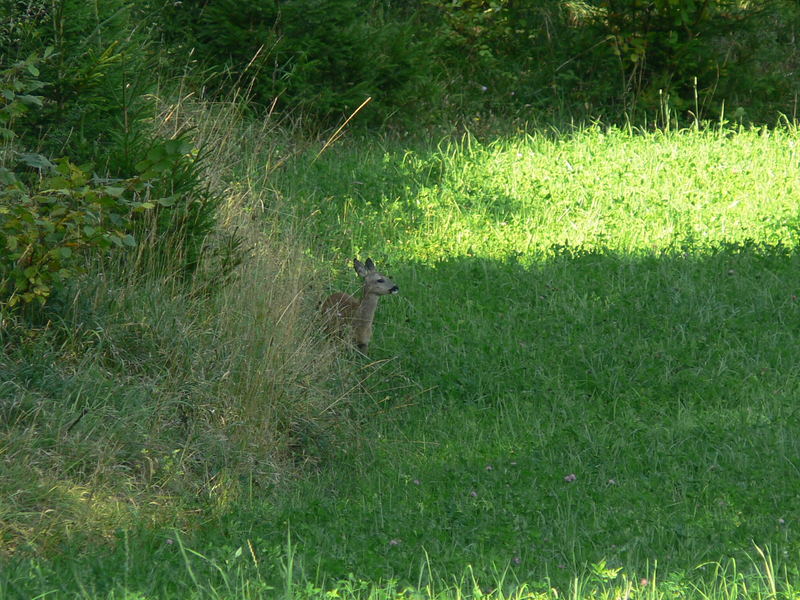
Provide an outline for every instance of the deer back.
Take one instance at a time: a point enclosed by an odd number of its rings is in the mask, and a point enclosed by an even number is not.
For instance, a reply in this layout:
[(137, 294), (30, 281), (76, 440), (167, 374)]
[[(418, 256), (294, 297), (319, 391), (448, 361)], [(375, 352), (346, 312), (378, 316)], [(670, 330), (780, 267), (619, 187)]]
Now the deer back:
[(358, 300), (349, 294), (341, 292), (337, 292), (325, 299), (320, 307), (321, 311), (325, 317), (326, 327), (330, 333), (343, 333), (347, 327), (351, 327), (360, 304)]

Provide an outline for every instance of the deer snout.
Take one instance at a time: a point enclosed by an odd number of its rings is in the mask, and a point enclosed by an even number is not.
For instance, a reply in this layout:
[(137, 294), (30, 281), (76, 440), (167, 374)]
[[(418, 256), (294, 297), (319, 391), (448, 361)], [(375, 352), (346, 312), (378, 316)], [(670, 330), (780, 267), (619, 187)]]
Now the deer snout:
[(399, 287), (396, 285), (390, 289), (389, 292), (391, 294), (397, 294), (399, 291)]

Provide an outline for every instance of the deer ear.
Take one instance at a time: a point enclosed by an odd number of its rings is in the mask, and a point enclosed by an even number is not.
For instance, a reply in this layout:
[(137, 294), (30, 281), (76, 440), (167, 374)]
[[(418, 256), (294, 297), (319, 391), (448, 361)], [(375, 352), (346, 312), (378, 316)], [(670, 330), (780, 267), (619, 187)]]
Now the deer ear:
[(356, 258), (354, 258), (353, 262), (354, 268), (357, 274), (362, 277), (366, 277), (367, 272), (370, 261), (368, 258), (367, 263), (367, 267)]
[(373, 261), (371, 258), (367, 258), (366, 261), (365, 265), (367, 270), (370, 271), (376, 271), (375, 266)]

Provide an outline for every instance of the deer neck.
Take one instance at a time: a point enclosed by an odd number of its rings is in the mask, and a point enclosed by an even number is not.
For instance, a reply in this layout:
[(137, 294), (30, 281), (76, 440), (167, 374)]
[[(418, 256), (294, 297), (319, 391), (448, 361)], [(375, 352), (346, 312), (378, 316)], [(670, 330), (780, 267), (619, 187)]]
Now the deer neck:
[(361, 302), (357, 311), (357, 319), (362, 322), (368, 323), (372, 323), (378, 304), (379, 296), (373, 293), (368, 293), (364, 291)]

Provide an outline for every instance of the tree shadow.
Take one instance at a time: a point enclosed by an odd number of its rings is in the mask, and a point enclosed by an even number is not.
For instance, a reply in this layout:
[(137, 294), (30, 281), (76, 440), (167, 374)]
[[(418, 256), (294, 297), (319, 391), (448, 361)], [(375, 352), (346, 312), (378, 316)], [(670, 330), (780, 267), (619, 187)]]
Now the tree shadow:
[[(702, 252), (674, 251), (641, 256), (563, 248), (539, 262), (458, 257), (431, 265), (395, 263), (391, 272), (403, 293), (381, 307), (373, 347), (376, 355), (397, 356), (404, 373), (429, 391), (396, 401), (404, 407), (375, 428), (382, 442), (372, 452), (369, 469), (360, 476), (331, 477), (338, 496), (348, 501), (331, 509), (338, 522), (346, 522), (352, 543), (330, 546), (316, 558), (332, 568), (412, 578), (426, 552), (445, 579), (453, 580), (470, 564), (483, 580), (491, 580), (492, 566), (509, 566), (520, 580), (565, 580), (600, 560), (644, 575), (656, 560), (660, 569), (692, 570), (705, 560), (747, 559), (754, 542), (793, 556), (800, 546), (786, 531), (787, 518), (796, 514), (800, 447), (800, 355), (799, 254), (787, 248), (746, 243), (722, 246)], [(391, 481), (392, 494), (375, 494), (376, 476)], [(316, 544), (314, 533), (303, 532), (307, 543)], [(381, 513), (380, 526), (370, 515)]]
[(794, 350), (800, 330), (799, 254), (785, 247), (733, 243), (697, 254), (680, 250), (636, 257), (616, 252), (559, 248), (556, 254), (542, 261), (522, 262), (520, 256), (501, 261), (478, 258), (454, 258), (429, 266), (417, 264), (393, 264), (394, 277), (403, 283), (397, 302), (382, 307), (385, 352), (401, 356), (410, 374), (438, 395), (468, 403), (480, 398), (541, 394), (552, 387), (566, 388), (583, 397), (609, 401), (635, 397), (647, 401), (685, 402), (724, 390), (739, 395), (743, 384), (777, 382), (780, 374), (794, 376), (792, 368), (800, 364)]

